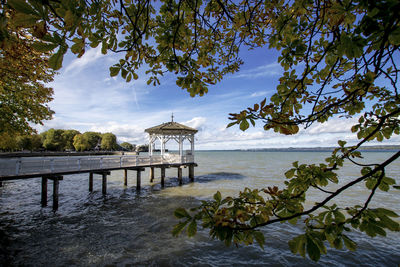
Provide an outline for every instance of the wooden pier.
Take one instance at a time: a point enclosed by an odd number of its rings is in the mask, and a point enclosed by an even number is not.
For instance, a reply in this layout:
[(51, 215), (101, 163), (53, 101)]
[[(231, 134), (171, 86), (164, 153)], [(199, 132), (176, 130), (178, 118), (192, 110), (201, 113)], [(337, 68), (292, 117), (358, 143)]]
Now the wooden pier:
[[(194, 181), (194, 167), (198, 165), (194, 161), (194, 136), (198, 130), (173, 121), (173, 114), (170, 121), (144, 130), (149, 134), (149, 155), (145, 156), (133, 155), (128, 155), (116, 156), (112, 155), (92, 156), (66, 156), (0, 158), (0, 187), (3, 181), (10, 180), (42, 177), (41, 206), (47, 206), (47, 192), (48, 180), (53, 180), (53, 209), (58, 209), (58, 197), (59, 181), (66, 175), (81, 173), (89, 173), (89, 191), (93, 192), (93, 175), (97, 174), (102, 176), (102, 192), (105, 196), (107, 192), (107, 176), (114, 170), (124, 170), (124, 185), (127, 186), (127, 182), (128, 170), (136, 171), (136, 189), (140, 191), (141, 185), (141, 174), (148, 166), (150, 169), (150, 181), (153, 183), (155, 168), (160, 168), (161, 174), (161, 186), (164, 186), (165, 181), (165, 169), (173, 167), (177, 168), (178, 183), (182, 186), (182, 168), (189, 168), (188, 174), (190, 181)], [(179, 146), (179, 154), (172, 154), (166, 153), (166, 144), (169, 140), (173, 140), (177, 142)], [(160, 155), (154, 155), (153, 153), (156, 142), (161, 144)], [(186, 139), (190, 144), (190, 148), (184, 155), (183, 146)]]
[(188, 155), (182, 156), (175, 154), (166, 154), (162, 155), (155, 155), (141, 156), (137, 155), (127, 156), (80, 156), (58, 157), (42, 157), (0, 158), (0, 187), (3, 181), (34, 178), (42, 178), (41, 191), (41, 206), (47, 206), (48, 199), (47, 197), (48, 185), (48, 180), (51, 180), (53, 184), (53, 209), (58, 210), (58, 201), (59, 181), (63, 180), (63, 176), (80, 173), (88, 173), (89, 177), (88, 186), (89, 192), (93, 192), (93, 178), (94, 174), (102, 176), (102, 193), (107, 195), (107, 177), (113, 170), (124, 170), (124, 186), (128, 186), (128, 170), (136, 171), (136, 189), (140, 191), (141, 185), (141, 174), (146, 168), (150, 168), (150, 181), (153, 182), (156, 168), (160, 168), (161, 178), (161, 186), (165, 185), (165, 169), (175, 167), (177, 170), (178, 184), (182, 185), (182, 168), (188, 168), (188, 174), (190, 181), (194, 181), (194, 167), (198, 165), (194, 161), (194, 155)]

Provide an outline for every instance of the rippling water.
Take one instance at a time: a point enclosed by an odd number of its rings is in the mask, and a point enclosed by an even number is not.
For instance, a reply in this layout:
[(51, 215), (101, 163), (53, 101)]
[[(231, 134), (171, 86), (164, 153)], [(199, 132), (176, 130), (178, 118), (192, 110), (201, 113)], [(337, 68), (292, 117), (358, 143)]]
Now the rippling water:
[[(59, 210), (54, 213), (51, 209), (51, 182), (49, 182), (49, 207), (40, 208), (40, 179), (5, 182), (0, 190), (0, 265), (51, 266), (233, 266), (251, 265), (256, 266), (327, 266), (398, 266), (400, 262), (400, 233), (389, 233), (387, 238), (371, 238), (363, 234), (352, 233), (351, 237), (358, 242), (359, 247), (356, 252), (330, 249), (317, 264), (309, 260), (290, 253), (287, 242), (301, 232), (301, 225), (276, 224), (263, 229), (267, 240), (264, 251), (255, 245), (246, 247), (225, 247), (221, 242), (209, 239), (207, 231), (202, 230), (193, 238), (187, 238), (184, 234), (177, 238), (172, 237), (171, 228), (178, 222), (173, 216), (173, 210), (180, 206), (189, 207), (197, 205), (201, 199), (210, 198), (218, 189), (225, 195), (234, 195), (246, 186), (252, 188), (283, 184), (283, 172), (290, 167), (292, 162), (297, 160), (304, 163), (321, 162), (330, 153), (316, 152), (197, 152), (195, 158), (199, 166), (195, 170), (195, 182), (191, 183), (184, 177), (184, 186), (177, 186), (176, 169), (167, 169), (166, 187), (161, 189), (158, 178), (153, 185), (149, 183), (147, 170), (142, 177), (142, 190), (138, 193), (135, 188), (136, 172), (129, 172), (128, 188), (123, 186), (123, 171), (113, 171), (108, 178), (107, 196), (103, 197), (101, 193), (101, 176), (95, 176), (93, 193), (88, 193), (88, 174), (81, 174), (64, 176), (64, 180), (60, 182)], [(381, 203), (400, 214), (400, 193), (394, 191), (390, 193), (379, 193), (371, 204)], [(362, 184), (340, 198), (338, 202), (343, 203), (364, 201), (367, 196), (363, 192)], [(391, 153), (387, 152), (365, 152), (366, 162), (378, 162), (390, 157)], [(397, 179), (400, 172), (400, 161), (395, 161), (387, 171), (387, 175)], [(359, 174), (357, 169), (348, 167), (341, 171), (343, 182)], [(309, 206), (323, 196), (314, 191), (309, 201)], [(159, 169), (155, 175), (159, 177)], [(184, 169), (184, 176), (188, 173)]]

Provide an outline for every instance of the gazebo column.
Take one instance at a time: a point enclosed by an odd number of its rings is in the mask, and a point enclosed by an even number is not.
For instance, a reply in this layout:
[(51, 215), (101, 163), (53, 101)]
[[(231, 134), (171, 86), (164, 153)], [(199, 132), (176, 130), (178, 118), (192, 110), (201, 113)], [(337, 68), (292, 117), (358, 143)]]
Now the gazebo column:
[(161, 140), (161, 155), (164, 155), (165, 153), (165, 137), (166, 136), (162, 135)]
[(182, 159), (183, 155), (183, 141), (181, 133), (179, 136), (179, 153), (181, 161), (182, 163), (183, 159), (182, 161), (183, 157)]
[(150, 135), (149, 138), (149, 155), (151, 156), (153, 155), (154, 139), (153, 135)]
[(194, 135), (192, 134), (190, 139), (191, 147), (191, 155), (194, 155)]

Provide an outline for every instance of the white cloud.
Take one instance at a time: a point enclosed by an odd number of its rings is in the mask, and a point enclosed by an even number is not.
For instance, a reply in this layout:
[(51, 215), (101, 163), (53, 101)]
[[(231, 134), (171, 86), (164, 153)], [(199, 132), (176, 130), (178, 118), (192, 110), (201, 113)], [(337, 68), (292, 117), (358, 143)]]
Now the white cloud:
[(66, 73), (73, 71), (74, 72), (78, 72), (85, 68), (87, 66), (93, 63), (99, 59), (105, 56), (101, 52), (101, 47), (99, 46), (96, 48), (92, 48), (85, 52), (85, 53), (81, 58), (77, 58), (75, 59), (66, 67), (65, 72)]
[(250, 97), (256, 97), (265, 96), (269, 93), (266, 91), (259, 91), (261, 92), (256, 92), (251, 94)]
[(241, 71), (231, 77), (236, 78), (246, 78), (250, 79), (263, 77), (279, 75), (282, 73), (282, 67), (277, 63), (273, 63), (271, 64), (263, 65), (252, 69)]
[(190, 120), (183, 123), (183, 124), (196, 129), (200, 130), (205, 126), (207, 119), (204, 117), (194, 117), (194, 118)]
[(324, 133), (349, 133), (350, 131), (352, 126), (357, 123), (358, 119), (358, 118), (345, 119), (343, 118), (333, 118), (328, 121), (324, 123), (315, 123), (308, 129), (305, 132), (312, 135)]
[(119, 142), (124, 142), (126, 141), (135, 144), (143, 144), (147, 142), (147, 135), (144, 131), (145, 128), (141, 125), (137, 124), (123, 124), (113, 121), (103, 124), (97, 124), (92, 126), (90, 130), (104, 133), (107, 132), (111, 132), (116, 135)]

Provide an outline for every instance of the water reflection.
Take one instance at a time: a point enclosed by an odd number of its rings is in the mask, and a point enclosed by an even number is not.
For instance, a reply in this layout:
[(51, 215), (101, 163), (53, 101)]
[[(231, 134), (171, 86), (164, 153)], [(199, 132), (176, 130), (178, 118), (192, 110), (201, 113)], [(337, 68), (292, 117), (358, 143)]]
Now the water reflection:
[(247, 178), (243, 175), (239, 173), (223, 172), (219, 172), (215, 173), (208, 173), (210, 174), (196, 176), (196, 182), (201, 183), (214, 182), (218, 180), (234, 180), (243, 179)]

